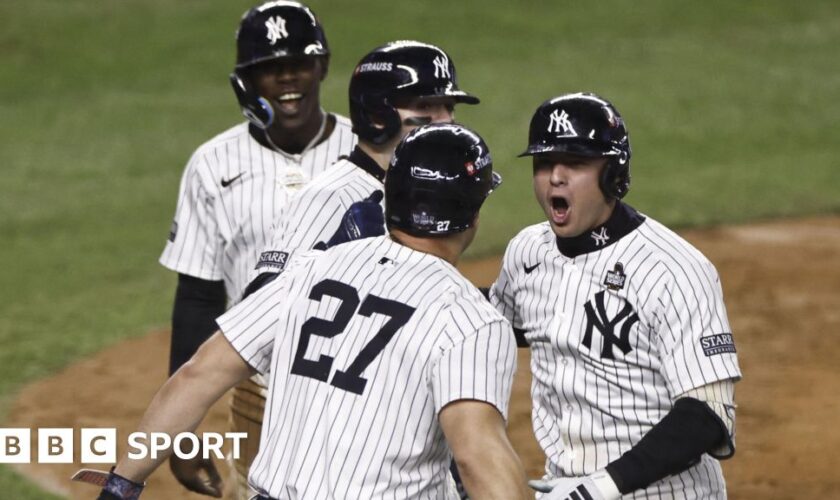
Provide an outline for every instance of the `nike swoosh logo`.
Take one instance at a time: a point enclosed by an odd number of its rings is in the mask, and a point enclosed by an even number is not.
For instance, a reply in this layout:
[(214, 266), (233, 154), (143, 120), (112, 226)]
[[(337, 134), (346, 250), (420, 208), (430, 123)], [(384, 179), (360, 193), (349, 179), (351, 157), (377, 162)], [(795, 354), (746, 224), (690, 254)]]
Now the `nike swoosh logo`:
[(524, 270), (526, 274), (529, 274), (540, 265), (539, 261), (538, 263), (533, 265), (534, 266), (528, 266), (527, 264), (523, 264)]
[(243, 175), (243, 173), (239, 173), (239, 174), (229, 179), (224, 179), (224, 177), (221, 181), (221, 185), (224, 189), (230, 185), (238, 179)]

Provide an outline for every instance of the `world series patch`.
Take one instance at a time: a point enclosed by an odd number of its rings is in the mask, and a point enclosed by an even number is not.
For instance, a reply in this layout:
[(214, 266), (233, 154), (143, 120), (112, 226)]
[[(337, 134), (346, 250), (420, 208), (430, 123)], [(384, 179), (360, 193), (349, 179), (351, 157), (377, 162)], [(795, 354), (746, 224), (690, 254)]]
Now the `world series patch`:
[(729, 353), (735, 353), (736, 350), (733, 337), (731, 333), (723, 333), (709, 336), (701, 337), (700, 342), (704, 352), (707, 357), (720, 354)]
[(625, 284), (626, 277), (622, 263), (619, 262), (615, 264), (613, 271), (608, 271), (603, 283), (608, 289), (616, 291), (622, 289)]

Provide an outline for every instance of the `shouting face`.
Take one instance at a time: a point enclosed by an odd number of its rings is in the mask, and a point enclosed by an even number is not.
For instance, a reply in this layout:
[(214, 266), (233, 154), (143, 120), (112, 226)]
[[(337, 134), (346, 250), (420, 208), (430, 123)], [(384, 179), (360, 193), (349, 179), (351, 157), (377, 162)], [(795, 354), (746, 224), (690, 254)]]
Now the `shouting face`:
[(600, 188), (599, 180), (607, 161), (605, 158), (595, 158), (563, 153), (545, 153), (533, 155), (533, 183), (536, 198), (544, 212), (555, 234), (560, 237), (572, 237), (577, 236), (607, 221), (615, 205), (615, 200), (606, 198)]

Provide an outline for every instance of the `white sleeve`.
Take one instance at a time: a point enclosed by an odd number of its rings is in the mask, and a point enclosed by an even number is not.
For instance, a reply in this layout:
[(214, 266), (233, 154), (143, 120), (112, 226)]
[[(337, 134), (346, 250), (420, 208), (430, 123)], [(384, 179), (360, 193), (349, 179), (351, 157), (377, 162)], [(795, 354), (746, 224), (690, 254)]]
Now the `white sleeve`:
[(521, 324), (517, 323), (518, 319), (515, 310), (515, 297), (513, 289), (513, 282), (511, 274), (509, 270), (515, 268), (513, 261), (513, 253), (511, 249), (512, 244), (509, 244), (504, 255), (499, 276), (490, 288), (490, 301), (497, 310), (512, 324), (514, 328), (521, 328)]
[(253, 277), (264, 272), (282, 272), (289, 258), (293, 253), (312, 249), (317, 243), (329, 240), (338, 228), (342, 217), (354, 200), (341, 190), (317, 189), (315, 185), (310, 185), (296, 194), (275, 221), (271, 244), (260, 255)]
[(223, 333), (234, 348), (249, 365), (262, 374), (266, 374), (269, 369), (277, 326), (283, 310), (282, 304), (287, 294), (288, 284), (287, 276), (280, 276), (232, 308), (216, 320)]
[(694, 273), (681, 280), (676, 277), (663, 287), (659, 302), (657, 334), (661, 356), (663, 375), (668, 383), (671, 394), (681, 394), (698, 387), (718, 381), (730, 379), (738, 380), (741, 376), (733, 337), (728, 320), (718, 274), (710, 262), (699, 262), (693, 269)]
[[(479, 329), (461, 338), (451, 346), (441, 351), (439, 356), (432, 360), (430, 374), (430, 385), (436, 412), (440, 412), (446, 405), (457, 400), (468, 399), (486, 402), (496, 407), (505, 420), (507, 419), (513, 376), (516, 370), (516, 343), (508, 321), (501, 320), (482, 325)], [(451, 328), (460, 327), (453, 322)], [(462, 337), (459, 333), (454, 338)]]
[(723, 380), (692, 389), (678, 396), (675, 400), (684, 397), (690, 397), (705, 402), (720, 419), (726, 428), (729, 439), (719, 447), (711, 451), (710, 455), (718, 459), (726, 459), (734, 455), (735, 449), (735, 412), (736, 406), (734, 400), (734, 380)]
[(224, 244), (219, 228), (214, 206), (215, 202), (213, 195), (206, 190), (202, 181), (200, 168), (203, 160), (201, 154), (195, 153), (184, 171), (180, 185), (178, 201), (174, 219), (165, 248), (159, 260), (162, 265), (176, 272), (208, 280), (221, 280), (223, 276), (222, 271)]

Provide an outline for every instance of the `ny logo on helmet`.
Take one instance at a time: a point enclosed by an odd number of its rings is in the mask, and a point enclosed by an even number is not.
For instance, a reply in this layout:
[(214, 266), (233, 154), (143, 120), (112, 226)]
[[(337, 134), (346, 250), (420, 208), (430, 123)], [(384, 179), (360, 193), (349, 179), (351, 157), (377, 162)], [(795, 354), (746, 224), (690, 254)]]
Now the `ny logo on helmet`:
[(556, 108), (550, 116), (550, 122), (547, 131), (559, 134), (562, 128), (563, 135), (577, 136), (578, 135), (569, 119), (569, 115), (563, 109), (560, 113)]
[(433, 61), (435, 69), (435, 78), (451, 78), (449, 67), (448, 59), (445, 55), (441, 55), (436, 57)]
[(286, 29), (286, 21), (279, 15), (268, 19), (265, 23), (267, 30), (267, 38), (273, 46), (277, 41), (288, 37), (289, 35)]

